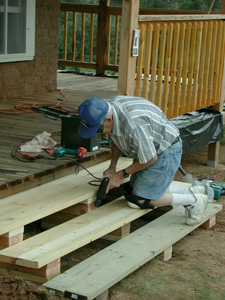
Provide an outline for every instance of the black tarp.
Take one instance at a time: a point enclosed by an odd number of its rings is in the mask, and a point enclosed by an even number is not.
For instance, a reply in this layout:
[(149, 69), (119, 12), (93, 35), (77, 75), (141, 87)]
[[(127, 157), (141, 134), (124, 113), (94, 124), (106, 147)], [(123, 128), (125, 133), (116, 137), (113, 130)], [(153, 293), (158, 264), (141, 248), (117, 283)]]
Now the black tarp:
[(199, 149), (211, 143), (214, 143), (220, 140), (223, 136), (223, 115), (221, 112), (214, 110), (210, 108), (207, 108), (189, 113), (184, 114), (180, 116), (170, 119), (175, 126), (179, 129), (180, 133), (183, 143), (183, 153), (191, 152)]

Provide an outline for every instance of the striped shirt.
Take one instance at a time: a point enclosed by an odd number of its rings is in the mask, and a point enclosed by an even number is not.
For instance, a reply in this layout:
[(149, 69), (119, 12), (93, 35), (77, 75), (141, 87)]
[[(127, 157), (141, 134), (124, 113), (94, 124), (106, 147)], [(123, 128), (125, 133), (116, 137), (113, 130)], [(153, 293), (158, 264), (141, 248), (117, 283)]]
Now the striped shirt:
[(124, 154), (137, 160), (142, 164), (146, 163), (153, 158), (156, 154), (160, 154), (169, 148), (179, 135), (179, 131), (166, 117), (159, 107), (150, 102), (150, 101), (140, 97), (126, 96), (114, 96), (106, 100), (112, 107), (113, 119), (114, 123), (111, 138), (114, 143), (120, 150)]

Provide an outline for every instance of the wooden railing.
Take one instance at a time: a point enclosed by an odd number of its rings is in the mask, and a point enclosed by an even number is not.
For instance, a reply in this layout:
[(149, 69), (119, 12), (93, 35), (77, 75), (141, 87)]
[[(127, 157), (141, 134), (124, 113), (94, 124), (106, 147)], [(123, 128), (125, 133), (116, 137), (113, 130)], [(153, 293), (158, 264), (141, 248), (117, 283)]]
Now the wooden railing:
[[(62, 3), (60, 8), (63, 15), (63, 52), (59, 58), (58, 63), (59, 66), (67, 66), (77, 68), (92, 69), (96, 70), (96, 75), (103, 75), (107, 71), (113, 71), (118, 72), (119, 60), (120, 39), (121, 23), (122, 7), (113, 7), (108, 5), (109, 0), (100, 0), (98, 5), (90, 5), (66, 3)], [(157, 9), (140, 8), (138, 12), (142, 15), (151, 14), (155, 15), (164, 14), (183, 14), (197, 13), (193, 11), (176, 11)]]
[[(86, 5), (62, 3), (61, 6), (61, 11), (64, 15), (64, 44), (63, 57), (58, 60), (58, 66), (67, 66), (91, 69), (95, 69), (98, 75), (104, 74), (106, 70), (118, 71), (119, 52), (121, 19), (122, 9), (121, 7), (112, 7), (107, 5), (107, 0), (102, 0), (99, 5)], [(72, 37), (68, 35), (68, 27), (72, 25)], [(88, 26), (86, 26), (86, 22), (89, 22)], [(80, 32), (81, 36), (78, 36), (78, 32)], [(79, 57), (77, 54), (79, 51)]]
[[(220, 103), (224, 58), (225, 33), (224, 16), (220, 14), (210, 15), (205, 14), (179, 15), (179, 11), (172, 15), (159, 15), (160, 11), (156, 11), (154, 15), (150, 15), (153, 10), (140, 9), (137, 24), (133, 27), (140, 29), (139, 55), (131, 72), (128, 67), (124, 66), (124, 62), (132, 51), (125, 46), (120, 47), (120, 37), (122, 13), (122, 7), (112, 7), (108, 5), (108, 0), (101, 0), (98, 5), (88, 5), (61, 3), (61, 11), (64, 15), (64, 46), (63, 57), (58, 60), (59, 66), (68, 66), (89, 69), (95, 69), (97, 75), (103, 75), (107, 71), (118, 71), (119, 49), (121, 53), (120, 74), (118, 84), (118, 93), (142, 96), (149, 99), (162, 109), (169, 118), (188, 112)], [(124, 84), (125, 76), (127, 81), (126, 85), (131, 87), (129, 91), (119, 88)], [(68, 26), (72, 26), (72, 36), (68, 36)], [(121, 39), (127, 39), (127, 32)], [(128, 32), (133, 33), (130, 27)], [(87, 27), (85, 21), (89, 22)]]
[(220, 103), (224, 58), (225, 32), (225, 23), (222, 15), (210, 16), (176, 16), (139, 16), (140, 41), (135, 84), (134, 95), (143, 97), (149, 99), (163, 110), (167, 117), (171, 117)]

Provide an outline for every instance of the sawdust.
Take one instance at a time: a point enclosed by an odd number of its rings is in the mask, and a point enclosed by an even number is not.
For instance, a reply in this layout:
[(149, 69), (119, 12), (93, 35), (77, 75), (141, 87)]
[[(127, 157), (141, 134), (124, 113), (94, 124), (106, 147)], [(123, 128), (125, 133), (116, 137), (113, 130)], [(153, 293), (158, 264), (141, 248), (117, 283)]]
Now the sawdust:
[[(172, 258), (167, 262), (163, 262), (161, 257), (157, 257), (123, 280), (111, 288), (109, 292), (109, 300), (146, 300), (153, 299), (162, 300), (166, 299), (171, 300), (198, 300), (202, 299), (207, 300), (225, 300), (225, 210), (224, 206), (225, 202), (225, 195), (215, 202), (223, 204), (223, 210), (217, 214), (217, 218), (216, 225), (209, 230), (205, 230), (200, 228), (184, 238), (173, 246), (173, 253)], [(49, 294), (47, 290), (41, 286), (19, 278), (5, 276), (0, 279), (0, 300), (34, 300), (32, 299), (52, 300), (63, 299)], [(203, 177), (212, 178), (216, 181), (225, 182), (225, 146), (223, 145), (220, 150), (219, 164), (217, 168), (206, 167), (207, 155), (207, 147), (199, 150), (193, 153), (184, 155), (182, 163), (182, 166), (187, 173), (191, 174), (196, 178), (201, 178)], [(108, 242), (97, 241), (62, 258), (62, 272), (82, 260), (92, 255), (106, 246)], [(27, 236), (32, 235), (34, 231), (38, 231), (38, 226), (33, 225), (32, 229), (28, 230)], [(182, 174), (178, 171), (175, 180), (181, 180)]]

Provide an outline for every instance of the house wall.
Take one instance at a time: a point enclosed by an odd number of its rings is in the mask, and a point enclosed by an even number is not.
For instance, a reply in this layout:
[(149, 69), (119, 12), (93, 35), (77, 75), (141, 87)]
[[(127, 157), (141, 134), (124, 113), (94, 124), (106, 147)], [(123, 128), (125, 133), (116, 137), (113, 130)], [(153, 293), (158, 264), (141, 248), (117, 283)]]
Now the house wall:
[(57, 86), (57, 72), (58, 50), (59, 19), (60, 9), (60, 0), (36, 0), (36, 23), (35, 46), (35, 55), (34, 60), (25, 62), (7, 63), (0, 63), (0, 99), (7, 99), (15, 97), (31, 95), (36, 93), (45, 92), (56, 90)]

